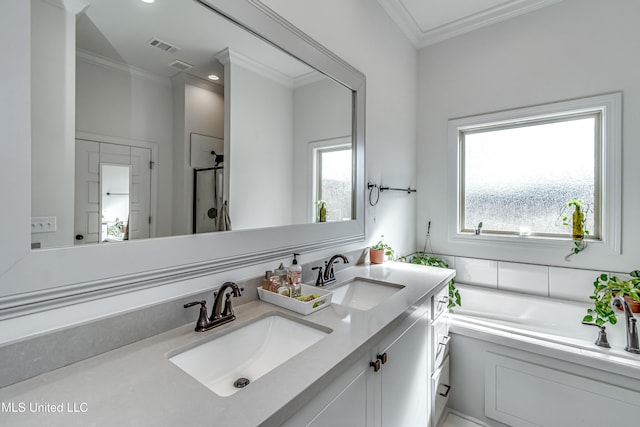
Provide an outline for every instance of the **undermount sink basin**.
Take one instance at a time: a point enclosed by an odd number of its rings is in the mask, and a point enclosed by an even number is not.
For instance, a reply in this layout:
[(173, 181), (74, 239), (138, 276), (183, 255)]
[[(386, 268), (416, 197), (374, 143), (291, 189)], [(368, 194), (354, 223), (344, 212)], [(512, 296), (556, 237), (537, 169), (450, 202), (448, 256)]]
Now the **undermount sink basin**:
[(224, 397), (230, 396), (290, 359), (327, 335), (331, 330), (319, 326), (315, 327), (275, 314), (257, 320), (242, 327), (229, 332), (205, 343), (170, 357), (170, 361), (218, 395)]
[(338, 304), (364, 311), (370, 310), (403, 288), (404, 286), (388, 282), (365, 278), (357, 277), (353, 279), (330, 289), (333, 294), (332, 302)]

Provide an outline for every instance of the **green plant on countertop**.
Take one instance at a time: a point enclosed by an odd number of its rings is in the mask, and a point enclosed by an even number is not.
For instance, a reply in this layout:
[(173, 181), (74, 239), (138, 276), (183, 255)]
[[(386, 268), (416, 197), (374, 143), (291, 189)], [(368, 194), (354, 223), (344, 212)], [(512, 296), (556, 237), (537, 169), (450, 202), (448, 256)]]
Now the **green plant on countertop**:
[[(572, 232), (573, 246), (570, 254), (564, 259), (567, 259), (571, 256), (577, 254), (586, 249), (587, 244), (584, 240), (585, 236), (589, 234), (589, 230), (586, 229), (587, 216), (590, 211), (590, 207), (581, 199), (570, 199), (565, 205), (561, 213), (562, 226), (572, 226)], [(570, 217), (564, 212), (569, 208), (573, 208), (574, 210)]]
[[(444, 268), (448, 268), (448, 265), (445, 260), (428, 254), (424, 252), (417, 252), (412, 255), (409, 262), (415, 264), (435, 267)], [(448, 297), (447, 308), (452, 312), (453, 308), (457, 306), (461, 306), (461, 297), (459, 292), (455, 285), (454, 279), (451, 279), (448, 284)]]
[(583, 317), (583, 322), (595, 322), (596, 325), (601, 326), (608, 322), (613, 325), (617, 323), (617, 319), (612, 304), (613, 297), (617, 294), (627, 295), (636, 301), (640, 301), (640, 270), (635, 270), (630, 273), (631, 280), (622, 280), (615, 276), (610, 276), (606, 274), (599, 275), (593, 283), (594, 287), (593, 293), (590, 297), (594, 304), (594, 308), (587, 309), (587, 315)]
[(384, 235), (381, 235), (381, 238), (379, 242), (372, 246), (371, 247), (370, 249), (375, 250), (384, 250), (384, 254), (387, 258), (387, 259), (391, 260), (395, 259), (393, 257), (395, 253), (395, 251), (390, 245), (385, 242), (384, 241)]

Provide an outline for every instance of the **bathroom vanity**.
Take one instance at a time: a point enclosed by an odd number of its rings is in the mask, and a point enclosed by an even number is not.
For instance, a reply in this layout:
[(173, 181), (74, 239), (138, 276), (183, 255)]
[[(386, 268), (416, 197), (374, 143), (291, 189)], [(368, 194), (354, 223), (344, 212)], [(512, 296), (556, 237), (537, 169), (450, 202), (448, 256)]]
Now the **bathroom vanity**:
[[(3, 412), (3, 425), (145, 425), (164, 426), (210, 424), (218, 426), (335, 425), (335, 420), (351, 425), (401, 425), (404, 418), (410, 426), (420, 419), (422, 425), (435, 425), (433, 410), (435, 383), (430, 379), (435, 367), (433, 318), (445, 306), (437, 301), (447, 282), (456, 274), (452, 270), (388, 262), (377, 266), (362, 265), (339, 271), (336, 288), (363, 279), (393, 285), (394, 293), (367, 309), (361, 309), (335, 303), (308, 316), (303, 316), (261, 301), (254, 301), (235, 307), (237, 320), (206, 332), (193, 332), (194, 324), (189, 324), (135, 343), (1, 389), (0, 400), (16, 410)], [(301, 334), (310, 327), (322, 337), (293, 356), (274, 357), (266, 372), (243, 388), (228, 393), (206, 386), (172, 362), (171, 358), (211, 342), (226, 340), (225, 349), (207, 360), (214, 372), (219, 365), (231, 370), (245, 363), (240, 351), (233, 348), (235, 338), (241, 339), (247, 326), (270, 317), (280, 318), (298, 325)], [(48, 405), (60, 405), (61, 411), (53, 413)], [(258, 357), (263, 350), (250, 348), (247, 352), (253, 352)]]

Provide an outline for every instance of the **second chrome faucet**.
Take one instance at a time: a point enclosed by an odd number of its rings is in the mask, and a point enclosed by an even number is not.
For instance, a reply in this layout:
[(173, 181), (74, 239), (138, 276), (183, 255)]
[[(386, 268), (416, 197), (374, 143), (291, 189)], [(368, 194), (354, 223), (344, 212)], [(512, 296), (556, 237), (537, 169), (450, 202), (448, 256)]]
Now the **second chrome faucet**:
[[(208, 316), (206, 304), (205, 300), (188, 303), (184, 305), (184, 309), (200, 304), (200, 314), (196, 324), (195, 331), (202, 332), (232, 321), (236, 318), (232, 307), (231, 296), (237, 297), (241, 296), (241, 290), (235, 282), (225, 282), (214, 295), (215, 297), (211, 316)], [(222, 304), (223, 295), (225, 299), (223, 309)], [(228, 288), (232, 290), (228, 293), (224, 293)]]

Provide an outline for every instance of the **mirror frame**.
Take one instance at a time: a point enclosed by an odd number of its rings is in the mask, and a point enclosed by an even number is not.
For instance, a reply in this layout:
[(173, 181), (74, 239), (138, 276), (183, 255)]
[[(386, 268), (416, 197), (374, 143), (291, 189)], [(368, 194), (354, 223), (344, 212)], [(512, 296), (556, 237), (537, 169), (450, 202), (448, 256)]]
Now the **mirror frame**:
[(12, 225), (7, 228), (0, 251), (0, 320), (62, 306), (152, 287), (290, 256), (294, 252), (306, 252), (365, 241), (364, 181), (365, 153), (365, 76), (257, 0), (195, 0), (224, 16), (344, 85), (353, 91), (354, 199), (355, 220), (347, 221), (296, 225), (250, 230), (133, 240), (123, 243), (31, 250), (30, 218), (31, 182), (30, 75), (25, 76), (24, 67), (30, 69), (30, 9), (29, 5), (13, 7), (20, 18), (9, 23), (6, 31), (25, 41), (15, 44), (10, 54), (24, 66), (14, 73), (17, 78), (5, 105), (1, 111), (8, 126), (3, 132), (6, 139), (0, 146), (0, 177), (4, 183), (0, 188), (3, 204), (13, 208), (2, 216)]

